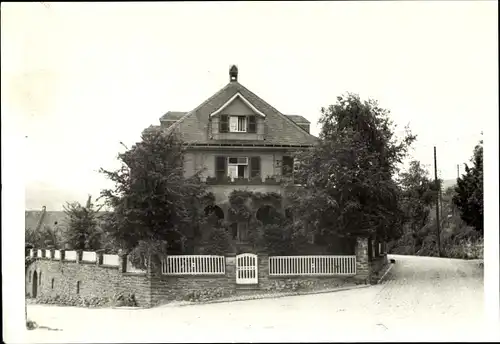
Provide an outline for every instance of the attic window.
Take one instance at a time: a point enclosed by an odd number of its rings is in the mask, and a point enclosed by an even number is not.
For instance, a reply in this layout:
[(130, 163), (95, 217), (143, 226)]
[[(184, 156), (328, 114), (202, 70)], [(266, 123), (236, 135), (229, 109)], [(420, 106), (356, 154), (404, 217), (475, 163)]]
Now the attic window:
[(245, 116), (237, 116), (221, 115), (219, 125), (219, 132), (224, 133), (230, 132), (243, 133), (256, 133), (257, 129), (256, 117), (255, 115)]
[(247, 130), (247, 118), (244, 116), (231, 116), (229, 119), (229, 126), (230, 132), (246, 132)]

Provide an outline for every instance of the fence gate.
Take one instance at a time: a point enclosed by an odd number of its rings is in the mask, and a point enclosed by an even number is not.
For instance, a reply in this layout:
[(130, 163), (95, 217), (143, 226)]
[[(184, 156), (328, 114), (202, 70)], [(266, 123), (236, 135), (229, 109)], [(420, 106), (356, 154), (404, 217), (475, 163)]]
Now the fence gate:
[(236, 257), (236, 284), (258, 284), (258, 257), (254, 254), (247, 253), (245, 254), (241, 254)]

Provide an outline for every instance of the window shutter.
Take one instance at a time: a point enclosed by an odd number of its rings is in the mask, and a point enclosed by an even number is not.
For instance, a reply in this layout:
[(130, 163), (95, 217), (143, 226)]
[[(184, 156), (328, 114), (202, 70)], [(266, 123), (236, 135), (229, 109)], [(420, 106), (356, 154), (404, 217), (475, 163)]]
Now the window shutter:
[(216, 156), (215, 159), (215, 170), (217, 179), (221, 179), (225, 176), (227, 175), (226, 168), (226, 157), (222, 156)]
[(229, 116), (227, 115), (220, 115), (219, 122), (219, 132), (221, 133), (225, 133), (229, 132)]
[(260, 156), (255, 156), (257, 157), (251, 157), (250, 162), (251, 174), (251, 178), (259, 176), (261, 176)]
[(256, 133), (256, 116), (254, 115), (252, 115), (248, 117), (248, 132), (251, 133)]

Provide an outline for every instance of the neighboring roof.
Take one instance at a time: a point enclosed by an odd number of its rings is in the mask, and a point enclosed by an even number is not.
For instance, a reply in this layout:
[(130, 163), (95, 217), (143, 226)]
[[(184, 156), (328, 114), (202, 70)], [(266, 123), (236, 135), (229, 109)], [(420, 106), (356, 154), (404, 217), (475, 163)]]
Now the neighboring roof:
[(160, 121), (176, 121), (183, 117), (186, 113), (186, 112), (173, 111), (169, 111), (163, 115), (160, 119)]
[[(45, 225), (54, 228), (54, 227), (63, 228), (67, 227), (67, 222), (68, 218), (65, 211), (46, 211), (44, 218), (42, 222), (42, 227)], [(26, 210), (25, 213), (25, 228), (35, 229), (42, 214), (42, 210)], [(103, 215), (105, 212), (101, 211), (97, 213), (98, 217)]]
[(303, 116), (297, 115), (285, 115), (293, 121), (298, 124), (310, 124), (310, 121), (309, 121), (305, 118)]
[[(46, 211), (42, 224), (42, 225), (49, 225), (49, 226), (60, 225), (65, 226), (67, 217), (65, 211)], [(25, 228), (30, 228), (33, 230), (35, 229), (42, 214), (42, 210), (34, 210), (30, 211), (25, 211)]]
[(226, 142), (223, 140), (214, 140), (209, 138), (208, 129), (209, 115), (216, 111), (230, 100), (234, 96), (239, 93), (257, 109), (261, 112), (266, 115), (266, 140), (260, 143), (272, 144), (295, 145), (312, 145), (316, 143), (318, 138), (310, 134), (290, 118), (284, 115), (238, 82), (233, 81), (228, 84), (193, 110), (187, 113), (176, 122), (166, 129), (167, 132), (177, 131), (186, 143), (207, 144)]

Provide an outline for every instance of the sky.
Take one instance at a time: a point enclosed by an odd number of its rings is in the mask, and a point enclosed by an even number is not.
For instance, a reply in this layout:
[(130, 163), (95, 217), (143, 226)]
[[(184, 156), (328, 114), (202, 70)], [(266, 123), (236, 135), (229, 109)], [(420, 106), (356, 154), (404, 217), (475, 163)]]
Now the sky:
[(159, 124), (159, 118), (167, 111), (190, 111), (229, 82), (228, 70), (231, 64), (238, 65), (240, 82), (283, 113), (301, 115), (311, 120), (311, 133), (319, 135), (320, 108), (335, 103), (337, 95), (350, 92), (378, 100), (383, 108), (389, 109), (399, 131), (407, 124), (418, 137), (411, 154), (433, 172), (433, 146), (437, 147), (439, 176), (444, 179), (456, 179), (458, 166), (471, 159), (473, 148), (482, 137), (498, 135), (498, 125), (491, 125), (491, 118), (498, 120), (498, 70), (497, 1), (413, 1), (353, 2), (248, 2), (82, 3), (3, 3), (1, 13), (2, 135), (21, 143), (15, 156), (23, 166), (18, 172), (24, 180), (26, 209), (39, 209), (45, 204), (48, 210), (60, 210), (66, 201), (85, 202), (88, 194), (98, 196), (100, 190), (111, 185), (98, 171), (101, 167), (109, 169), (118, 167), (116, 157), (119, 152), (138, 141), (143, 128)]

